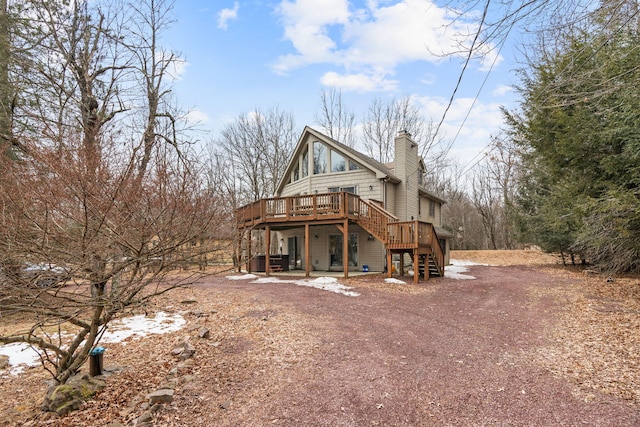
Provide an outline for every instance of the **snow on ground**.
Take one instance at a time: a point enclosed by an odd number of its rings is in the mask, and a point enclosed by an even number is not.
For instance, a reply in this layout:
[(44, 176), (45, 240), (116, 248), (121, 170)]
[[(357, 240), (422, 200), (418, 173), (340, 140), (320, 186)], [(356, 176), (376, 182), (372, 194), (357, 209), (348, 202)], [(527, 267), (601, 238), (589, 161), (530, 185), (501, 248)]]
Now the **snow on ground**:
[(450, 265), (445, 266), (445, 273), (444, 277), (453, 279), (458, 280), (471, 280), (477, 278), (474, 276), (462, 274), (469, 271), (468, 266), (477, 265), (489, 265), (487, 264), (481, 264), (466, 260), (462, 260), (450, 259)]
[(351, 287), (346, 286), (338, 282), (338, 279), (331, 277), (320, 277), (313, 279), (303, 279), (293, 280), (281, 279), (274, 276), (258, 278), (258, 276), (251, 274), (243, 274), (245, 275), (230, 276), (226, 276), (227, 279), (234, 280), (252, 280), (252, 283), (264, 284), (275, 283), (273, 284), (286, 283), (302, 286), (311, 287), (336, 293), (355, 297), (360, 295), (359, 293), (350, 291)]
[(311, 287), (348, 296), (356, 297), (360, 295), (359, 293), (349, 290), (353, 288), (340, 284), (337, 279), (332, 277), (323, 277), (325, 276), (312, 279), (307, 279), (291, 280), (279, 279), (275, 277), (265, 277), (253, 281), (250, 283), (259, 283), (263, 284), (270, 283), (289, 283), (301, 286)]
[(387, 283), (392, 284), (406, 284), (406, 282), (399, 279), (393, 278), (386, 278), (383, 280)]
[(254, 280), (260, 278), (256, 275), (252, 274), (242, 274), (244, 275), (225, 276), (226, 279), (231, 280)]
[[(118, 343), (130, 337), (138, 338), (143, 337), (149, 334), (162, 334), (176, 331), (182, 328), (186, 322), (184, 318), (179, 314), (168, 314), (164, 312), (159, 312), (153, 317), (147, 317), (143, 315), (139, 315), (115, 320), (110, 322), (107, 330), (102, 337), (99, 343)], [(0, 354), (8, 355), (11, 368), (10, 373), (15, 375), (21, 373), (26, 366), (36, 366), (40, 364), (40, 360), (37, 352), (27, 344), (23, 343), (15, 343), (1, 346), (0, 347)]]

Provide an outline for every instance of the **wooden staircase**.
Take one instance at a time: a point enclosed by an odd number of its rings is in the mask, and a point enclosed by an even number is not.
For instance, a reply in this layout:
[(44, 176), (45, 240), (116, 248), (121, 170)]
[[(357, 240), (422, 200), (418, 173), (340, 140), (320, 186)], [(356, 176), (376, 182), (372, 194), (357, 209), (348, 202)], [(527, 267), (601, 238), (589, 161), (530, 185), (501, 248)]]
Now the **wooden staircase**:
[[(382, 208), (370, 202), (357, 198), (357, 217), (356, 222), (364, 229), (384, 243), (387, 253), (388, 265), (390, 265), (391, 255), (395, 253), (402, 254), (409, 253), (413, 255), (414, 265), (418, 259), (418, 274), (414, 273), (414, 281), (418, 281), (419, 277), (440, 277), (444, 275), (444, 254), (433, 224), (416, 221), (400, 221), (394, 216)], [(388, 269), (389, 278), (392, 270)], [(428, 272), (425, 276), (425, 266)]]

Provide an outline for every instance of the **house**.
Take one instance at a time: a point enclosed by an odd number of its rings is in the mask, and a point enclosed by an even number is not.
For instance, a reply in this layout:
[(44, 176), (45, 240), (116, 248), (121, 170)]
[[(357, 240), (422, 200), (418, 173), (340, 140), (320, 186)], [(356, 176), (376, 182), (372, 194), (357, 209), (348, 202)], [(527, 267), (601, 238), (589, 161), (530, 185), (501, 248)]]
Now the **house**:
[[(272, 272), (294, 269), (304, 270), (307, 277), (311, 271), (342, 271), (347, 278), (349, 271), (387, 271), (389, 277), (395, 269), (404, 274), (405, 261), (419, 266), (419, 272), (425, 277), (442, 275), (448, 261), (450, 233), (442, 228), (442, 206), (445, 201), (424, 188), (425, 164), (418, 155), (418, 147), (408, 132), (401, 132), (395, 139), (394, 163), (385, 165), (307, 126), (303, 131), (273, 198), (263, 199), (238, 209), (236, 213), (240, 242), (245, 259), (253, 260), (248, 265), (248, 270)], [(420, 275), (414, 274), (415, 282)]]

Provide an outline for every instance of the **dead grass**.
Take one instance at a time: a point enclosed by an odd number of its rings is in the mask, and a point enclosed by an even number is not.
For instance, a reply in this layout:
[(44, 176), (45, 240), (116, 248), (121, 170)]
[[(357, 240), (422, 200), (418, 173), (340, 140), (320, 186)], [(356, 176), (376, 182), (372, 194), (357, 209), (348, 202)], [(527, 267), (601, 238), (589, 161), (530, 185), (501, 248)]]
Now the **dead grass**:
[(532, 249), (530, 250), (457, 250), (451, 251), (450, 259), (454, 259), (471, 261), (483, 264), (487, 264), (497, 266), (502, 266), (525, 265), (529, 266), (552, 265), (561, 264), (560, 259), (558, 255), (545, 253), (539, 250)]

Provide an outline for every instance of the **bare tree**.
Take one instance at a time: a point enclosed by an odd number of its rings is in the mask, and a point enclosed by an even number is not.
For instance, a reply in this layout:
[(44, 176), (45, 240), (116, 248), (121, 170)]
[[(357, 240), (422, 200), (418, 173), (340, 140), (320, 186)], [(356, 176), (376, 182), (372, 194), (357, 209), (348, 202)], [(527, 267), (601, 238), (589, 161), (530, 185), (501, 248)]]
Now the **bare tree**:
[[(189, 281), (191, 276), (179, 280), (168, 276), (172, 270), (219, 248), (223, 212), (187, 146), (179, 142), (172, 119), (157, 126), (162, 98), (167, 92), (161, 82), (167, 71), (163, 61), (147, 50), (162, 50), (152, 41), (133, 49), (135, 42), (156, 40), (162, 25), (137, 26), (134, 38), (124, 27), (129, 12), (162, 17), (167, 4), (153, 0), (138, 3), (133, 11), (111, 1), (76, 1), (67, 7), (54, 2), (32, 0), (30, 13), (25, 16), (37, 30), (32, 59), (36, 67), (24, 63), (24, 94), (33, 101), (18, 106), (20, 120), (27, 130), (20, 137), (26, 153), (22, 162), (3, 161), (0, 183), (0, 207), (4, 213), (0, 226), (0, 281), (0, 310), (3, 316), (28, 315), (34, 320), (29, 329), (0, 337), (0, 342), (26, 342), (40, 349), (43, 364), (61, 384), (80, 368), (112, 319), (168, 289)], [(134, 81), (146, 81), (145, 96), (139, 97)]]
[(354, 147), (356, 143), (356, 137), (354, 132), (355, 124), (355, 113), (349, 111), (344, 104), (341, 91), (332, 86), (327, 89), (322, 89), (320, 96), (320, 102), (319, 111), (316, 112), (315, 119), (317, 124), (320, 125), (322, 131), (332, 138), (350, 147)]
[(9, 80), (10, 43), (9, 32), (9, 21), (7, 0), (0, 0), (0, 151), (4, 151), (7, 146), (8, 142), (12, 140), (11, 123), (11, 113), (12, 95)]
[(490, 249), (498, 249), (500, 243), (498, 233), (498, 225), (500, 221), (501, 209), (499, 194), (486, 169), (480, 169), (475, 174), (473, 179), (472, 200), (474, 207), (480, 215), (484, 232), (488, 240)]
[(419, 153), (429, 168), (442, 162), (446, 156), (449, 148), (442, 145), (442, 140), (434, 138), (432, 123), (424, 118), (418, 108), (411, 103), (411, 98), (407, 96), (399, 100), (394, 98), (386, 102), (380, 99), (374, 99), (363, 120), (364, 145), (366, 154), (371, 157), (383, 163), (393, 162), (394, 150), (394, 140), (400, 131), (406, 131), (411, 134), (412, 138), (419, 145)]
[(237, 174), (238, 181), (235, 186), (239, 194), (237, 199), (241, 204), (256, 200), (273, 195), (280, 180), (286, 168), (297, 138), (293, 116), (276, 108), (263, 112), (258, 109), (249, 114), (241, 114), (236, 120), (225, 127), (221, 137), (217, 143), (228, 160), (227, 164), (232, 165)]

